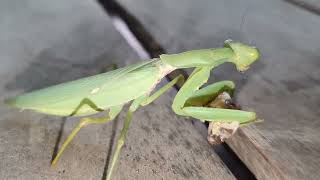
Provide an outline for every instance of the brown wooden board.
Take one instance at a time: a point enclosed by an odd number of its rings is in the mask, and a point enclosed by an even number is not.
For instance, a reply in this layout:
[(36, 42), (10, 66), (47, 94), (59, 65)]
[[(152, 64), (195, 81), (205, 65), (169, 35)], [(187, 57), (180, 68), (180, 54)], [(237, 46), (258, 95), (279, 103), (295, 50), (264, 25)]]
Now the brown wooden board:
[[(78, 122), (79, 118), (63, 118), (45, 115), (29, 111), (20, 112), (3, 104), (5, 98), (28, 91), (98, 73), (103, 69), (113, 63), (117, 63), (121, 67), (139, 61), (138, 57), (114, 28), (111, 21), (99, 6), (93, 1), (59, 1), (40, 3), (36, 1), (5, 1), (0, 3), (0, 22), (1, 26), (0, 45), (1, 62), (0, 71), (1, 78), (0, 83), (0, 179), (102, 179), (107, 159), (110, 154), (110, 148), (116, 142), (114, 138), (123, 124), (124, 112), (113, 122), (100, 126), (94, 125), (84, 128), (78, 135), (67, 149), (55, 169), (50, 169), (50, 162), (61, 130), (60, 145)], [(235, 179), (220, 159), (212, 150), (201, 133), (195, 129), (191, 122), (176, 116), (171, 109), (171, 99), (170, 95), (164, 95), (158, 100), (134, 114), (132, 126), (115, 173), (115, 179)]]
[(250, 70), (243, 74), (236, 72), (235, 68), (229, 63), (218, 68), (212, 73), (213, 77), (211, 82), (226, 79), (234, 80), (237, 85), (237, 99), (244, 109), (250, 109), (256, 111), (265, 122), (242, 129), (228, 143), (231, 147), (246, 164), (258, 179), (317, 179), (320, 175), (318, 170), (320, 162), (320, 133), (319, 109), (320, 101), (320, 65), (319, 61), (320, 19), (317, 15), (285, 1), (256, 1), (252, 0), (248, 1), (214, 1), (210, 0), (202, 1), (161, 1), (139, 0), (135, 1), (121, 0), (120, 2), (135, 15), (163, 46), (170, 53), (177, 53), (185, 50), (218, 47), (222, 46), (224, 40), (231, 39), (255, 45), (261, 50), (262, 56), (259, 62), (255, 63)]

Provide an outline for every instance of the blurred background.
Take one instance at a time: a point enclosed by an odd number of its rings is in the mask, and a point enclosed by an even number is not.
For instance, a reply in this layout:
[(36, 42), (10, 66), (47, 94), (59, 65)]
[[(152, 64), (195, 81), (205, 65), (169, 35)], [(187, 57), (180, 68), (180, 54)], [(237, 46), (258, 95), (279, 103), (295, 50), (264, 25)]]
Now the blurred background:
[[(0, 126), (0, 179), (102, 179), (105, 175), (113, 145), (123, 121), (124, 112), (113, 122), (100, 126), (90, 126), (82, 130), (65, 152), (56, 169), (50, 169), (50, 161), (63, 141), (77, 123), (80, 118), (64, 118), (13, 109), (3, 104), (4, 99), (22, 93), (103, 72), (114, 63), (121, 67), (167, 53), (176, 53), (188, 50), (221, 47), (227, 38), (259, 47), (262, 56), (246, 73), (238, 73), (232, 64), (225, 64), (215, 69), (209, 83), (221, 80), (234, 80), (237, 86), (236, 99), (243, 109), (256, 111), (265, 122), (242, 128), (224, 144), (213, 147), (206, 142), (206, 126), (193, 120), (187, 120), (172, 113), (171, 105), (176, 89), (135, 114), (132, 126), (115, 175), (115, 179), (309, 179), (318, 179), (320, 159), (320, 123), (319, 119), (320, 93), (320, 2), (313, 0), (234, 0), (226, 1), (212, 0), (194, 1), (162, 0), (124, 0), (70, 1), (2, 0), (0, 4)], [(174, 74), (167, 78), (173, 79)]]

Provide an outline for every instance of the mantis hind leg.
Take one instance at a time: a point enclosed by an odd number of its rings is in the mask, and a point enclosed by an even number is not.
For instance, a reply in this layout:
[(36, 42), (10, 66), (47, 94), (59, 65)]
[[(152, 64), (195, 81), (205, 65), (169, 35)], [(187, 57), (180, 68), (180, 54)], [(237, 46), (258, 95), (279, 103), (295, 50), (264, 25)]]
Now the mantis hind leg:
[(86, 105), (90, 107), (92, 109), (96, 111), (98, 112), (96, 113), (100, 112), (104, 111), (104, 110), (98, 107), (93, 101), (88, 98), (84, 98), (74, 110), (69, 116), (73, 116), (77, 115), (77, 114), (84, 105)]
[(108, 122), (112, 120), (118, 115), (122, 108), (122, 106), (114, 106), (116, 107), (111, 107), (107, 116), (99, 118), (85, 118), (81, 119), (78, 125), (74, 128), (65, 141), (59, 150), (59, 151), (51, 163), (51, 166), (54, 167), (61, 156), (66, 148), (77, 134), (80, 130), (82, 128), (90, 124), (100, 124)]
[(203, 107), (207, 103), (215, 98), (220, 92), (227, 91), (232, 92), (234, 88), (234, 84), (230, 81), (222, 81), (208, 86), (199, 90), (200, 87), (205, 83), (206, 83), (210, 75), (211, 68), (197, 68), (190, 76), (187, 81), (177, 94), (174, 100), (172, 107), (175, 112), (180, 115), (193, 117), (202, 121), (211, 121), (228, 122), (237, 121), (241, 124), (245, 124), (256, 120), (256, 114), (253, 112), (249, 112), (237, 110), (215, 108)]

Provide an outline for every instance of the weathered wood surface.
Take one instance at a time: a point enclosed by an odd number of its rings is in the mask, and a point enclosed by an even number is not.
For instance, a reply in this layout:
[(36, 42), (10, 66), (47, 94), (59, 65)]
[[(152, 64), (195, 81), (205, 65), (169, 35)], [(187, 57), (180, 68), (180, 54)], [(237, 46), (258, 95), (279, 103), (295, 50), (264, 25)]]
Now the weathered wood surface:
[(254, 109), (266, 122), (241, 129), (228, 143), (232, 148), (247, 165), (258, 179), (318, 179), (320, 175), (319, 169), (320, 159), (320, 123), (319, 119), (320, 91), (320, 70), (319, 49), (320, 35), (319, 31), (320, 25), (320, 18), (316, 14), (308, 12), (285, 1), (278, 1), (274, 0), (268, 1), (214, 1), (210, 0), (204, 1), (161, 1), (139, 0), (135, 1), (121, 0), (120, 2), (136, 15), (168, 52), (174, 53), (192, 49), (208, 48), (221, 46), (224, 40), (231, 38), (246, 43), (251, 43), (260, 48), (262, 55), (261, 60), (253, 65), (251, 69), (244, 74), (237, 73), (232, 65), (224, 65), (215, 70), (213, 80), (231, 79), (236, 81), (238, 86), (237, 93), (238, 102), (246, 109)]
[[(3, 105), (3, 99), (13, 95), (89, 75), (99, 73), (103, 67), (116, 62), (120, 67), (135, 62), (139, 59), (114, 28), (111, 22), (102, 10), (94, 1), (58, 1), (41, 3), (37, 1), (5, 1), (0, 3), (0, 49), (1, 59), (0, 74), (1, 78), (0, 83), (0, 179), (98, 179), (102, 178), (110, 147), (114, 142), (113, 137), (117, 127), (118, 133), (122, 125), (124, 114), (111, 123), (100, 126), (93, 125), (83, 129), (67, 149), (55, 170), (50, 168), (50, 162), (60, 130), (62, 131), (60, 145), (79, 120), (78, 118), (69, 118), (65, 121), (60, 117), (48, 116), (28, 111), (21, 112)], [(168, 95), (164, 95), (160, 99), (148, 106), (141, 109), (135, 114), (126, 145), (123, 150), (115, 175), (116, 179), (235, 179), (220, 159), (212, 150), (202, 135), (194, 127), (191, 122), (174, 115), (170, 107), (171, 99)]]

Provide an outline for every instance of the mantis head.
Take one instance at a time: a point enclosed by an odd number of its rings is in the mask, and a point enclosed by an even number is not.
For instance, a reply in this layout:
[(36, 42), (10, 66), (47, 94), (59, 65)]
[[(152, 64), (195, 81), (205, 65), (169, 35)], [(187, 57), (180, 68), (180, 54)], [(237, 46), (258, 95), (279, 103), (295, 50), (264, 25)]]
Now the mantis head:
[(230, 40), (226, 40), (225, 43), (225, 47), (230, 48), (233, 50), (234, 54), (234, 56), (230, 58), (230, 61), (236, 65), (237, 70), (241, 72), (247, 70), (251, 64), (257, 60), (260, 56), (260, 54), (257, 48), (255, 47), (246, 45), (238, 42), (234, 42)]

